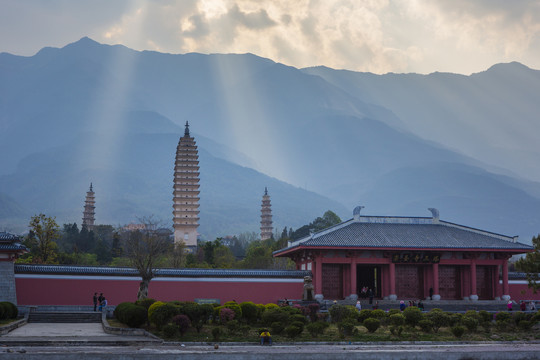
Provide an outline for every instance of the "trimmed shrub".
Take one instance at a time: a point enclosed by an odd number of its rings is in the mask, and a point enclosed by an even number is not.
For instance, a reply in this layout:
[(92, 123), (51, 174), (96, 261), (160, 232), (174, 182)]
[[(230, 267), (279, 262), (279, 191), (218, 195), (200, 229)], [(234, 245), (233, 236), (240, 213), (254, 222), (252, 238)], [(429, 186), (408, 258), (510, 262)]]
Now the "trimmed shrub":
[(235, 314), (234, 310), (231, 309), (226, 307), (223, 307), (219, 312), (219, 318), (221, 323), (226, 324), (227, 322), (235, 319)]
[(432, 323), (432, 328), (435, 333), (437, 333), (441, 327), (445, 327), (449, 325), (450, 323), (450, 316), (446, 313), (439, 309), (433, 309), (430, 311), (425, 315), (427, 319), (431, 321)]
[(280, 322), (273, 322), (270, 327), (271, 333), (273, 333), (277, 335), (282, 333), (285, 328), (285, 326)]
[(188, 316), (183, 314), (178, 314), (180, 315), (175, 315), (172, 319), (172, 321), (177, 327), (180, 332), (181, 336), (183, 336), (186, 331), (190, 328), (191, 324), (191, 322)]
[(265, 305), (264, 304), (265, 310), (275, 309), (279, 309), (280, 308), (277, 304), (271, 303), (269, 303)]
[(349, 318), (347, 318), (337, 324), (338, 326), (339, 333), (343, 336), (348, 336), (353, 335), (358, 332), (358, 329), (356, 328), (357, 322), (356, 320)]
[(242, 310), (240, 306), (235, 302), (226, 302), (223, 307), (233, 310), (235, 314), (234, 318), (238, 320), (240, 320), (242, 317)]
[(260, 320), (261, 317), (263, 313), (266, 309), (266, 306), (263, 304), (256, 304), (258, 311), (258, 319)]
[(249, 322), (253, 323), (257, 321), (259, 317), (259, 310), (257, 306), (252, 302), (242, 302), (240, 305), (242, 312), (242, 317)]
[(428, 333), (429, 333), (433, 331), (433, 323), (431, 320), (427, 319), (421, 319), (418, 324), (423, 332)]
[(399, 314), (402, 312), (398, 309), (390, 309), (388, 312), (388, 316), (390, 316), (394, 314)]
[(150, 298), (146, 298), (145, 299), (137, 300), (135, 303), (136, 305), (143, 306), (147, 311), (151, 305), (157, 301), (155, 300)]
[(314, 339), (320, 335), (323, 335), (325, 330), (329, 327), (329, 323), (324, 322), (316, 321), (318, 322), (313, 322), (306, 325), (306, 329), (310, 334)]
[(165, 338), (172, 338), (176, 336), (178, 332), (178, 328), (176, 325), (170, 324), (168, 324), (164, 326), (162, 331)]
[(212, 336), (214, 341), (219, 341), (220, 338), (222, 334), (222, 329), (220, 327), (216, 327), (212, 329)]
[(423, 314), (421, 310), (418, 308), (413, 306), (411, 307), (407, 307), (403, 312), (403, 314), (405, 318), (405, 324), (411, 327), (416, 327), (420, 321), (421, 320), (423, 319)]
[(474, 310), (469, 310), (465, 312), (464, 316), (471, 318), (473, 318), (479, 321), (480, 319), (480, 315)]
[(152, 306), (157, 303), (155, 303), (149, 307), (149, 313), (153, 310), (149, 316), (149, 319), (151, 323), (155, 324), (157, 329), (159, 330), (171, 320), (173, 316), (177, 315), (177, 308), (172, 304), (168, 304), (168, 303), (158, 306), (153, 309), (152, 310)]
[(158, 308), (165, 305), (165, 303), (161, 301), (156, 301), (149, 306), (148, 311), (148, 318), (151, 319), (153, 312)]
[(526, 320), (522, 320), (518, 323), (518, 327), (523, 331), (528, 331), (532, 329), (533, 323), (530, 321)]
[(364, 309), (359, 312), (358, 311), (357, 318), (358, 322), (362, 323), (365, 320), (371, 316), (372, 310), (366, 309)]
[(135, 328), (141, 327), (143, 325), (148, 322), (147, 311), (143, 306), (135, 305), (136, 304), (131, 304), (127, 307), (123, 316), (125, 321), (121, 321), (130, 327)]
[(263, 324), (267, 326), (275, 322), (280, 322), (284, 324), (288, 324), (289, 314), (286, 312), (281, 311), (279, 307), (277, 308), (269, 309), (265, 311), (262, 315), (261, 319)]
[(283, 306), (285, 307), (280, 307), (281, 312), (285, 312), (292, 316), (293, 315), (302, 315), (302, 311), (299, 308), (295, 307), (287, 306)]
[(226, 325), (227, 329), (230, 334), (236, 334), (239, 329), (239, 322), (236, 320), (231, 320), (226, 323)]
[(4, 319), (5, 317), (6, 310), (5, 310), (3, 305), (0, 302), (0, 320)]
[(495, 317), (496, 325), (499, 331), (507, 331), (511, 329), (513, 324), (512, 321), (512, 316), (510, 313), (506, 312), (500, 312), (495, 315)]
[(290, 322), (300, 322), (305, 325), (306, 324), (308, 320), (307, 320), (306, 316), (300, 314), (296, 314), (289, 317), (289, 319)]
[(400, 326), (392, 325), (390, 328), (391, 333), (396, 336), (401, 336), (401, 334), (403, 331), (403, 326)]
[(460, 325), (463, 317), (463, 314), (458, 313), (454, 313), (452, 314), (448, 314), (449, 316), (449, 320), (448, 324), (450, 327), (454, 327), (455, 326)]
[(389, 316), (389, 323), (393, 326), (401, 326), (405, 324), (405, 317), (400, 313), (396, 313)]
[(18, 310), (17, 306), (10, 302), (6, 301), (2, 302), (0, 302), (0, 304), (3, 308), (3, 318), (6, 319), (16, 319), (18, 315)]
[(385, 319), (388, 315), (384, 310), (380, 309), (375, 309), (377, 310), (372, 310), (372, 311), (369, 317), (371, 318), (375, 318), (380, 320)]
[(484, 310), (480, 310), (478, 314), (479, 314), (480, 319), (481, 323), (484, 322), (489, 322), (493, 321), (493, 314), (490, 313)]
[(465, 332), (465, 327), (458, 325), (457, 325), (451, 328), (451, 330), (452, 334), (457, 338), (461, 338), (462, 336)]
[(375, 318), (369, 318), (365, 320), (364, 319), (363, 326), (371, 333), (373, 333), (380, 327), (381, 323), (379, 319)]
[(354, 306), (346, 305), (339, 305), (337, 304), (332, 306), (329, 310), (331, 318), (332, 318), (332, 322), (341, 322), (347, 319), (352, 319), (357, 320), (358, 313), (355, 307)]
[(289, 325), (289, 326), (285, 328), (285, 332), (288, 337), (291, 338), (295, 338), (299, 336), (302, 333), (303, 329), (301, 327), (293, 325)]
[(479, 322), (476, 318), (467, 316), (464, 316), (462, 320), (462, 324), (471, 332), (476, 332)]
[(304, 323), (299, 321), (292, 321), (290, 325), (296, 326), (301, 328), (303, 332), (304, 328)]
[(513, 312), (512, 318), (516, 326), (522, 321), (525, 320), (529, 320), (531, 316), (528, 314), (521, 312), (515, 312), (514, 314)]

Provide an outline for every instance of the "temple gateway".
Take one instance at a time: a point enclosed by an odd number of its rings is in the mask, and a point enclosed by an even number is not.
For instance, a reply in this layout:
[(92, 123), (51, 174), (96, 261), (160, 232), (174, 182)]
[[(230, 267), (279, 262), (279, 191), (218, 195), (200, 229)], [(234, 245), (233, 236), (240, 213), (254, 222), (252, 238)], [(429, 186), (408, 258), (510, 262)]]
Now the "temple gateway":
[(532, 247), (518, 242), (517, 236), (510, 237), (440, 220), (438, 210), (431, 208), (432, 217), (412, 217), (366, 216), (360, 215), (362, 207), (354, 208), (352, 219), (290, 243), (286, 248), (274, 252), (274, 256), (290, 257), (295, 263), (298, 270), (312, 270), (316, 300), (329, 299), (357, 298), (363, 288), (372, 289), (375, 298), (392, 300), (401, 299), (424, 299), (430, 297), (434, 300), (508, 300), (510, 296), (508, 278), (508, 260), (511, 256), (532, 251)]

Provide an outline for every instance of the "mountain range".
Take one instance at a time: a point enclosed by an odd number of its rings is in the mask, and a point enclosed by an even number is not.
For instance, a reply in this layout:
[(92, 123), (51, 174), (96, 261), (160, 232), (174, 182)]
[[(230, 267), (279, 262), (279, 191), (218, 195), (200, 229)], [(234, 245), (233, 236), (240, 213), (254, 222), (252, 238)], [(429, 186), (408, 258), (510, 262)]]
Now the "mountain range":
[(534, 96), (540, 92), (540, 72), (517, 63), (498, 64), (481, 73), (468, 76), (447, 73), (379, 75), (318, 67), (298, 69), (249, 54), (165, 54), (100, 44), (86, 37), (62, 48), (46, 48), (29, 57), (0, 53), (0, 202), (0, 227), (22, 232), (32, 214), (44, 212), (62, 222), (80, 222), (85, 192), (92, 181), (96, 192), (96, 219), (98, 223), (125, 224), (152, 213), (170, 226), (172, 214), (172, 176), (175, 148), (187, 120), (199, 146), (201, 173), (201, 235), (206, 239), (248, 231), (257, 231), (260, 219), (260, 203), (265, 186), (270, 190), (275, 228), (302, 226), (330, 209), (346, 220), (355, 205), (365, 205), (364, 212), (375, 215), (429, 216), (428, 207), (439, 208), (442, 219), (509, 235), (519, 235), (524, 243), (540, 231), (540, 170), (536, 165), (540, 147), (536, 139), (540, 129), (539, 105)]

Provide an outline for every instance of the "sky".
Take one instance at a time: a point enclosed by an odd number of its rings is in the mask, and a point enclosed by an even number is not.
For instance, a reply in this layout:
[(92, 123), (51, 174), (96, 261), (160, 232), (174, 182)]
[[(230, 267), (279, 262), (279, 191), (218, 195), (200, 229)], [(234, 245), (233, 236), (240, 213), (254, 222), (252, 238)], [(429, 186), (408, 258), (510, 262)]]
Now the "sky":
[(334, 68), (379, 73), (429, 73), (438, 71), (468, 74), (485, 70), (495, 63), (518, 61), (532, 68), (540, 69), (540, 0), (225, 0), (92, 0), (0, 0), (0, 52), (31, 56), (45, 46), (62, 47), (85, 36), (105, 44), (122, 44), (135, 50), (151, 50), (170, 53), (251, 53), (299, 68), (322, 65)]

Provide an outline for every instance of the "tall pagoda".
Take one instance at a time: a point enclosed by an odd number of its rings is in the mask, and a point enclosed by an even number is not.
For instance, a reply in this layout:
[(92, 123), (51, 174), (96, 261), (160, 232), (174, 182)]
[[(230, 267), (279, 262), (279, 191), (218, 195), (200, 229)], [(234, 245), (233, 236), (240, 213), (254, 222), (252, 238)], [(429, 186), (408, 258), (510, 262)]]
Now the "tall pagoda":
[(92, 231), (94, 227), (95, 219), (95, 195), (93, 191), (93, 186), (91, 182), (89, 190), (86, 195), (86, 197), (83, 215), (82, 222), (82, 227), (86, 227), (88, 231)]
[(185, 243), (188, 249), (194, 249), (197, 245), (197, 229), (199, 225), (199, 166), (197, 146), (194, 138), (190, 136), (188, 122), (186, 122), (184, 136), (180, 138), (177, 148), (175, 165), (174, 178), (173, 205), (173, 216), (174, 238), (175, 243)]
[(262, 199), (261, 214), (261, 228), (260, 226), (261, 234), (261, 240), (271, 239), (273, 232), (273, 226), (271, 208), (271, 203), (267, 188), (265, 186), (265, 192)]

